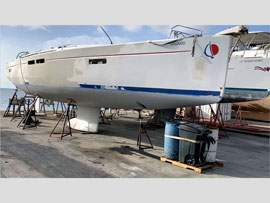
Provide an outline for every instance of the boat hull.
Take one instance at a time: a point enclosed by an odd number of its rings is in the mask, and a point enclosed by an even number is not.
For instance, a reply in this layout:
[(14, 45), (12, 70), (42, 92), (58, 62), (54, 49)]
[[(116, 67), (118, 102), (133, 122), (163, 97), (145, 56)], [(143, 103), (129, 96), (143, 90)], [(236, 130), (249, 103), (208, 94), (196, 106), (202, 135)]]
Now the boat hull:
[[(199, 103), (202, 104), (216, 103), (216, 101), (220, 100), (220, 92), (210, 91), (205, 92), (203, 91), (199, 91), (195, 93), (192, 90), (187, 93), (158, 93), (154, 92), (155, 89), (151, 92), (119, 90), (97, 89), (92, 88), (70, 87), (52, 87), (44, 86), (40, 87), (32, 85), (26, 86), (35, 92), (36, 92), (44, 98), (56, 101), (67, 102), (70, 100), (75, 101), (78, 106), (101, 107), (109, 108), (140, 109), (167, 109), (179, 107), (184, 106), (194, 106)], [(23, 89), (23, 87), (19, 85), (18, 87)], [(202, 95), (207, 94), (209, 95)]]
[[(15, 61), (15, 66), (7, 67), (9, 79), (18, 87), (28, 93), (53, 100), (66, 102), (71, 98), (79, 104), (92, 106), (126, 108), (139, 108), (138, 102), (144, 105), (148, 108), (172, 108), (182, 106), (190, 106), (198, 104), (215, 103), (219, 101), (223, 95), (223, 93), (228, 64), (227, 60), (231, 43), (231, 38), (227, 36), (220, 37), (199, 37), (195, 44), (194, 56), (192, 56), (193, 38), (188, 38), (176, 44), (161, 45), (169, 40), (159, 41), (159, 45), (148, 42), (92, 47), (67, 49), (50, 52), (34, 54)], [(207, 56), (203, 53), (210, 42), (219, 46), (219, 52), (213, 59)], [(106, 59), (106, 64), (89, 64), (90, 59)], [(29, 65), (28, 62), (36, 59), (45, 58), (45, 63)], [(155, 100), (160, 98), (161, 102)]]
[(270, 63), (270, 58), (265, 54), (255, 57), (255, 54), (259, 52), (252, 50), (245, 51), (246, 58), (245, 56), (238, 58), (239, 57), (234, 57), (230, 60), (225, 90), (223, 98), (221, 102), (222, 103), (244, 102), (249, 101), (262, 100), (266, 98), (269, 94), (270, 84), (270, 69), (269, 71)]
[[(57, 101), (67, 102), (72, 101), (82, 108), (96, 109), (102, 107), (108, 108), (159, 109), (165, 109), (189, 106), (201, 105), (219, 102), (223, 95), (228, 66), (228, 58), (231, 45), (231, 37), (227, 36), (220, 36), (216, 37), (208, 37), (188, 38), (180, 40), (173, 39), (156, 41), (103, 46), (99, 46), (58, 49), (26, 56), (11, 63), (7, 67), (7, 73), (8, 77), (17, 87), (30, 94)], [(88, 124), (79, 128), (89, 128)], [(93, 122), (89, 118), (87, 122)], [(94, 119), (98, 115), (93, 115)]]

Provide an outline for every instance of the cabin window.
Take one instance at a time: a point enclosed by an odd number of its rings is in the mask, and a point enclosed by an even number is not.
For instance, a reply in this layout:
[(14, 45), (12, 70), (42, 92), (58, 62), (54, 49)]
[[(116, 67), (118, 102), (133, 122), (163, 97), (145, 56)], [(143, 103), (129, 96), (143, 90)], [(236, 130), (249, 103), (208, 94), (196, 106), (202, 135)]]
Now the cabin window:
[(28, 60), (28, 65), (32, 65), (35, 64), (35, 60), (30, 60), (29, 62)]
[(100, 59), (91, 59), (89, 60), (89, 64), (106, 64), (107, 62), (108, 61), (104, 58)]
[(38, 64), (46, 62), (45, 61), (45, 59), (37, 59), (36, 62)]

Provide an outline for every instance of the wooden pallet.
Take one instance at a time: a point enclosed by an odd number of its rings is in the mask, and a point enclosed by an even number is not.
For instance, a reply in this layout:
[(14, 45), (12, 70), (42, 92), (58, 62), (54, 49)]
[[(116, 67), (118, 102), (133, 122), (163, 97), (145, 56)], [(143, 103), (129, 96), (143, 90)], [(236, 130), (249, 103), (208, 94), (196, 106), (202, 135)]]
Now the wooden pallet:
[(177, 161), (174, 161), (170, 159), (168, 159), (164, 157), (160, 157), (160, 159), (161, 161), (170, 163), (176, 166), (181, 167), (186, 169), (190, 169), (193, 170), (198, 173), (202, 173), (203, 170), (209, 169), (213, 169), (214, 164), (216, 164), (218, 166), (222, 167), (224, 166), (223, 162), (215, 160), (217, 161), (213, 163), (200, 164), (195, 166), (188, 165)]

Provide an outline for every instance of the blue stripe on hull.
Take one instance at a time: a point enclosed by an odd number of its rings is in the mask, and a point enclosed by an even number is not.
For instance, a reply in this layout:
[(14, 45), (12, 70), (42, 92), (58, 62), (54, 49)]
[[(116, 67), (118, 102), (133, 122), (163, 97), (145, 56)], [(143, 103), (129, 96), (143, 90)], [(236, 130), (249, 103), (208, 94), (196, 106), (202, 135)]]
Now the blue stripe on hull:
[(260, 89), (246, 88), (225, 88), (225, 91), (230, 91), (245, 92), (263, 92), (261, 93), (266, 92), (269, 90), (265, 89)]
[(214, 91), (196, 90), (192, 90), (172, 89), (158, 88), (138, 87), (118, 86), (110, 86), (98, 85), (80, 84), (80, 85), (81, 88), (85, 88), (101, 90), (127, 91), (140, 92), (154, 93), (169, 94), (181, 95), (196, 96), (220, 96), (220, 92), (218, 91)]

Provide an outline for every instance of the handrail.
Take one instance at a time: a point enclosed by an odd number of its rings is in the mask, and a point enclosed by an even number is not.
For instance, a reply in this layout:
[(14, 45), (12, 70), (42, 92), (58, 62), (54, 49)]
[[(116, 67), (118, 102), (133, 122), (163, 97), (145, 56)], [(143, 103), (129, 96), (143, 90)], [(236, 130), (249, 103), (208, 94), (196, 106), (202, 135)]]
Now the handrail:
[(171, 28), (170, 36), (170, 38), (172, 33), (174, 34), (174, 38), (178, 38), (180, 34), (181, 35), (185, 38), (188, 37), (186, 36), (187, 34), (188, 36), (189, 37), (191, 37), (195, 35), (188, 33), (178, 30), (175, 30), (176, 27), (179, 27), (192, 30), (200, 32), (200, 34), (199, 35), (197, 34), (199, 36), (202, 36), (203, 32), (202, 30), (195, 28), (185, 26), (181, 25), (176, 25)]
[(26, 55), (30, 53), (27, 51), (23, 51), (19, 53), (18, 53), (16, 57), (16, 59), (21, 58), (21, 57)]

